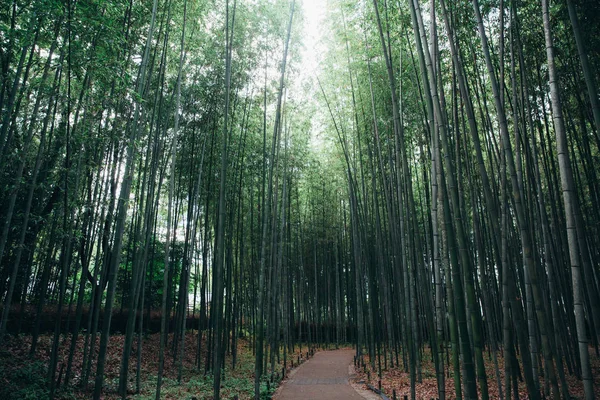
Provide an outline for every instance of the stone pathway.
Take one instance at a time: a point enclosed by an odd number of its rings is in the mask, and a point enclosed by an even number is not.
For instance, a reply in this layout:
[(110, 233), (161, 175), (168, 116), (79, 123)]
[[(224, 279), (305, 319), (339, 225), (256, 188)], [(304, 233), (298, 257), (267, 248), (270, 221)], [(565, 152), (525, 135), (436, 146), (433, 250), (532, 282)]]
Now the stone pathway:
[(326, 351), (318, 352), (309, 360), (296, 369), (278, 390), (274, 397), (275, 400), (339, 399), (358, 400), (364, 400), (365, 397), (361, 396), (349, 383), (350, 373), (349, 367), (353, 362), (354, 351), (350, 349)]

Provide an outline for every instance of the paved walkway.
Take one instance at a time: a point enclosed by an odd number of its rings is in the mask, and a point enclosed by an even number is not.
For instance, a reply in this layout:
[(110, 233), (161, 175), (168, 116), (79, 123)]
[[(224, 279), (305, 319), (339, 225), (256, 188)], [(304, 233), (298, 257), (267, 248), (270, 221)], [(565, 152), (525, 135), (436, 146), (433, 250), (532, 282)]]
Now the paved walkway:
[(280, 400), (337, 399), (360, 400), (365, 398), (358, 394), (349, 383), (349, 367), (353, 361), (354, 351), (350, 349), (326, 351), (318, 352), (309, 360), (296, 369), (280, 388), (273, 399)]

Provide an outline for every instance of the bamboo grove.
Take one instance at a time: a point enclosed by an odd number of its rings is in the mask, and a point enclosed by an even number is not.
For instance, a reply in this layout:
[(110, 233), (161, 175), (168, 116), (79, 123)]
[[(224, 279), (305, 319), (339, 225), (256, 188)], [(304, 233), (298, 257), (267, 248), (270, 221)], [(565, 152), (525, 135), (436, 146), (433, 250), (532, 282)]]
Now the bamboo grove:
[[(0, 227), (0, 347), (19, 335), (30, 337), (29, 358), (39, 357), (41, 337), (49, 337), (44, 396), (59, 399), (69, 387), (81, 387), (96, 399), (113, 392), (124, 398), (138, 392), (148, 378), (141, 369), (141, 353), (150, 333), (160, 333), (156, 376), (152, 376), (153, 397), (160, 399), (165, 366), (171, 358), (180, 384), (189, 374), (182, 360), (193, 353), (194, 373), (212, 376), (214, 399), (220, 399), (225, 367), (236, 369), (239, 341), (248, 341), (254, 355), (254, 398), (265, 397), (265, 387), (294, 349), (354, 345), (357, 365), (368, 365), (379, 376), (392, 367), (408, 373), (413, 400), (428, 361), (433, 362), (438, 398), (488, 399), (493, 384), (500, 399), (519, 398), (520, 381), (531, 399), (572, 397), (574, 382), (582, 382), (582, 396), (592, 400), (598, 391), (591, 357), (598, 357), (600, 334), (600, 111), (597, 82), (600, 78), (600, 5), (591, 0), (333, 0), (322, 3), (324, 40), (314, 49), (303, 49), (302, 27), (307, 17), (301, 0), (33, 0), (8, 0), (0, 7)], [(318, 68), (302, 71), (301, 54), (318, 51)], [(117, 366), (118, 382), (106, 382), (106, 368)], [(122, 338), (119, 354), (110, 354), (111, 337)]]

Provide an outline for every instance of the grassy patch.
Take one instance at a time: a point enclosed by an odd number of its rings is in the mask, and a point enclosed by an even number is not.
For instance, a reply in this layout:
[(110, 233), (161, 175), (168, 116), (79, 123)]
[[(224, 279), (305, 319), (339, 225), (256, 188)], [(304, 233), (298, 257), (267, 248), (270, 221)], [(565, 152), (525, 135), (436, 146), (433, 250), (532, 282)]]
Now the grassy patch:
[(32, 400), (36, 399), (47, 398), (49, 393), (46, 383), (47, 368), (44, 362), (33, 360), (29, 362), (23, 363), (18, 362), (19, 360), (13, 357), (7, 352), (0, 353), (0, 377), (2, 384), (0, 384), (0, 399), (15, 399)]

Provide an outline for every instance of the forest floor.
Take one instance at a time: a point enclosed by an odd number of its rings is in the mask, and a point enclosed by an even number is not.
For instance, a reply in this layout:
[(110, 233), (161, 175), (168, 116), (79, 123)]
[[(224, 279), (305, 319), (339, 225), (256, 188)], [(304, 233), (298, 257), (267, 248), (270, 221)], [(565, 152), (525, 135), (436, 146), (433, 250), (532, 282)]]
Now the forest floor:
[[(48, 397), (47, 380), (47, 367), (51, 351), (52, 335), (40, 335), (36, 355), (32, 359), (28, 356), (31, 343), (31, 335), (7, 336), (3, 347), (0, 351), (0, 400), (21, 399), (40, 399)], [(195, 363), (197, 343), (197, 331), (187, 331), (181, 385), (177, 382), (178, 366), (171, 351), (172, 335), (170, 335), (165, 356), (165, 365), (161, 399), (212, 399), (213, 389), (213, 375), (203, 373), (206, 354), (206, 344), (204, 338), (202, 344), (201, 369), (196, 368)], [(247, 339), (238, 339), (236, 367), (232, 369), (232, 355), (227, 353), (222, 381), (221, 398), (230, 400), (236, 396), (241, 400), (254, 398), (254, 357), (251, 346)], [(137, 337), (134, 341), (130, 360), (128, 382), (128, 399), (154, 399), (155, 395), (160, 342), (160, 334), (151, 334), (144, 337), (142, 349), (140, 394), (135, 394), (137, 364)], [(110, 337), (105, 368), (103, 399), (117, 399), (121, 397), (117, 393), (124, 335), (116, 334)], [(73, 373), (69, 387), (62, 386), (56, 397), (60, 399), (91, 399), (93, 389), (95, 365), (93, 365), (88, 387), (83, 389), (79, 385), (82, 374), (84, 335), (79, 335), (73, 362)], [(66, 342), (61, 339), (57, 372), (62, 370), (60, 380), (64, 382), (71, 336), (68, 334)], [(279, 374), (270, 375), (272, 383), (263, 382), (262, 390), (264, 398), (269, 398), (278, 385), (283, 367), (283, 358), (280, 363), (275, 362), (275, 369)], [(301, 349), (296, 348), (294, 353), (288, 353), (286, 372), (303, 359)], [(304, 355), (308, 348), (304, 347)]]
[[(36, 355), (30, 359), (28, 354), (31, 344), (31, 335), (7, 336), (0, 351), (0, 399), (40, 399), (48, 397), (47, 378), (47, 369), (53, 335), (45, 334), (39, 337)], [(201, 369), (195, 367), (197, 340), (197, 331), (187, 331), (181, 385), (177, 380), (178, 366), (171, 351), (172, 334), (168, 343), (165, 355), (165, 367), (161, 399), (212, 399), (213, 375), (204, 373), (204, 364), (206, 356), (206, 342), (202, 341)], [(252, 399), (254, 389), (254, 357), (251, 346), (246, 338), (238, 339), (236, 367), (232, 368), (232, 355), (227, 353), (221, 392), (223, 399)], [(148, 334), (143, 341), (141, 363), (140, 393), (135, 393), (137, 364), (137, 337), (134, 341), (129, 368), (129, 399), (155, 399), (160, 334)], [(105, 369), (103, 398), (109, 400), (121, 398), (117, 392), (124, 336), (120, 334), (113, 334), (110, 338)], [(87, 389), (79, 386), (82, 374), (84, 335), (79, 335), (73, 361), (73, 372), (69, 387), (62, 386), (57, 394), (57, 399), (89, 399), (92, 395), (95, 365), (93, 365)], [(410, 393), (410, 378), (402, 367), (385, 368), (382, 361), (381, 390), (391, 399), (394, 389), (399, 400)], [(422, 353), (422, 380), (416, 384), (417, 399), (428, 399), (437, 398), (437, 381), (429, 350)], [(379, 387), (376, 361), (375, 370), (371, 369), (368, 356), (364, 356), (365, 367), (357, 367), (351, 383), (364, 389), (369, 385)], [(494, 364), (490, 353), (485, 353), (485, 362), (490, 398), (495, 399), (499, 398)], [(279, 383), (283, 364), (282, 359), (275, 363), (275, 371), (280, 372), (272, 377), (268, 385), (265, 380), (262, 388), (263, 398), (270, 398)], [(58, 367), (63, 382), (71, 339), (69, 335), (60, 341)], [(286, 375), (296, 366), (307, 359), (307, 347), (297, 348), (287, 356)], [(596, 356), (595, 350), (590, 347), (590, 352), (596, 397), (600, 399), (600, 358)], [(567, 375), (570, 394), (573, 399), (583, 399), (583, 384), (575, 376)], [(454, 383), (451, 370), (446, 376), (446, 392), (448, 400), (454, 398)], [(528, 399), (525, 383), (519, 382), (519, 399)], [(504, 378), (504, 360), (499, 353), (498, 362), (502, 383)], [(303, 369), (316, 365), (309, 363), (295, 370), (294, 374)], [(332, 352), (318, 352), (316, 357)], [(542, 378), (541, 387), (545, 384)]]
[[(391, 399), (395, 390), (398, 399), (403, 399), (405, 395), (410, 397), (410, 374), (404, 371), (400, 354), (400, 367), (389, 368), (385, 369), (382, 361), (381, 391)], [(429, 400), (438, 398), (436, 373), (429, 349), (425, 349), (422, 354), (422, 372), (421, 381), (416, 383), (416, 395), (417, 399)], [(375, 360), (375, 369), (371, 368), (368, 355), (364, 355), (365, 367), (356, 368), (356, 376), (354, 381), (361, 384), (365, 389), (369, 386), (379, 388), (378, 367), (377, 360)], [(484, 358), (490, 399), (498, 399), (500, 394), (491, 352), (485, 352)], [(595, 381), (594, 386), (596, 398), (600, 398), (600, 359), (596, 354), (595, 349), (590, 346), (590, 359), (592, 366), (592, 375)], [(569, 393), (572, 399), (584, 399), (583, 383), (574, 376), (566, 373), (566, 378), (569, 389)], [(445, 390), (447, 399), (456, 399), (451, 365), (445, 365), (446, 371)], [(528, 399), (526, 386), (524, 381), (518, 381), (519, 400)], [(504, 387), (504, 359), (499, 352), (498, 362), (500, 378)], [(540, 387), (544, 389), (544, 379), (540, 377)]]

